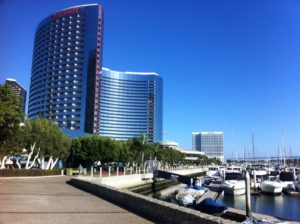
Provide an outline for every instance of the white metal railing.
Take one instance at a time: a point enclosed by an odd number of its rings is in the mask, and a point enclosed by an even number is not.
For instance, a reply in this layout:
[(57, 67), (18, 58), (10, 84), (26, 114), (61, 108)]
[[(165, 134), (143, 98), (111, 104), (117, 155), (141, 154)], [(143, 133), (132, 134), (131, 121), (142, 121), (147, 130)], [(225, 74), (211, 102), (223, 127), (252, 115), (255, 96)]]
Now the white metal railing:
[[(153, 173), (153, 168), (149, 167), (150, 166), (144, 167), (137, 166), (131, 167), (123, 167), (123, 173), (120, 169), (120, 167), (116, 167), (115, 171), (112, 171), (112, 168), (113, 167), (109, 166), (107, 171), (103, 171), (103, 169), (104, 168), (100, 167), (99, 172), (99, 178), (106, 177), (108, 177), (126, 175), (146, 174)], [(204, 166), (162, 166), (158, 168), (160, 169), (158, 170), (169, 171), (189, 170), (196, 169), (201, 169), (202, 171), (206, 171), (208, 167)], [(91, 173), (90, 175), (92, 179), (97, 172), (92, 166), (91, 168)]]

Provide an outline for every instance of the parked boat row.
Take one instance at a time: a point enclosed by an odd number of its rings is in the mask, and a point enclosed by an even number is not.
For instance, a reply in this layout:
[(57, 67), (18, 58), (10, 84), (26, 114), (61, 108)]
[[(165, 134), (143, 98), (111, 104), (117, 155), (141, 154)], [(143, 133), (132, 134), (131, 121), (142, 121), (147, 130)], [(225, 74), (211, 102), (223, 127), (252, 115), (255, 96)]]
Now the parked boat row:
[[(228, 166), (225, 170), (224, 168), (224, 173), (220, 172), (220, 166), (210, 166), (207, 177), (212, 179), (223, 178), (223, 181), (221, 181), (221, 185), (223, 189), (225, 194), (232, 195), (241, 195), (245, 194), (245, 172), (249, 172), (252, 178), (251, 187), (257, 189), (263, 193), (272, 194), (281, 194), (285, 190), (292, 191), (296, 191), (300, 192), (300, 178), (296, 176), (295, 168), (282, 170), (278, 173), (275, 168), (268, 165), (249, 165), (244, 167), (240, 166)], [(215, 171), (215, 173), (212, 172)]]

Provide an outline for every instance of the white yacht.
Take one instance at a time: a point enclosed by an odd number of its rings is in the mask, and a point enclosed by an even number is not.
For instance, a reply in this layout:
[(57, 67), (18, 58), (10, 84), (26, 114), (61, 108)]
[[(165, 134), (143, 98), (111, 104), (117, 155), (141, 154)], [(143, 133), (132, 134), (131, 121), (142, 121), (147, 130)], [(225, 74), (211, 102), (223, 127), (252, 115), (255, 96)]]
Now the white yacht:
[(245, 194), (245, 179), (241, 172), (237, 171), (233, 171), (231, 172), (226, 172), (225, 180), (223, 181), (222, 186), (224, 190), (225, 194), (234, 195), (241, 195)]
[(225, 167), (221, 166), (212, 165), (208, 167), (208, 171), (206, 172), (206, 176), (210, 178), (217, 178), (221, 176), (222, 176), (225, 171)]
[(263, 193), (276, 194), (281, 194), (282, 190), (283, 190), (283, 186), (282, 182), (275, 179), (275, 177), (273, 177), (268, 180), (262, 181), (260, 184), (260, 188)]
[(226, 169), (226, 173), (237, 172), (238, 172), (242, 173), (244, 169), (242, 166), (236, 165), (229, 165), (231, 166), (227, 166)]
[(261, 165), (253, 165), (250, 167), (251, 173), (250, 173), (252, 177), (254, 174), (255, 171), (255, 175), (258, 176), (266, 176), (268, 173), (267, 169), (266, 169)]
[(293, 172), (289, 172), (281, 171), (279, 175), (279, 179), (283, 185), (283, 188), (295, 189), (295, 184), (294, 186), (295, 181), (295, 177)]

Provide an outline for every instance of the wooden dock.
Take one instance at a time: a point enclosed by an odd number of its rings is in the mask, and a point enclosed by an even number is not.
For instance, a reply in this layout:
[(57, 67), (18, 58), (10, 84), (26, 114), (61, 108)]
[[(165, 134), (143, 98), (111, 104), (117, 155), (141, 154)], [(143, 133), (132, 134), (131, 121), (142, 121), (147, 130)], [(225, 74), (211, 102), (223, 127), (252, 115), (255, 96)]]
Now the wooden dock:
[(205, 188), (206, 190), (205, 194), (198, 199), (196, 203), (197, 203), (197, 204), (201, 202), (205, 199), (208, 198), (213, 198), (211, 199), (216, 200), (219, 195), (222, 191), (221, 185), (219, 184), (210, 184), (209, 186)]

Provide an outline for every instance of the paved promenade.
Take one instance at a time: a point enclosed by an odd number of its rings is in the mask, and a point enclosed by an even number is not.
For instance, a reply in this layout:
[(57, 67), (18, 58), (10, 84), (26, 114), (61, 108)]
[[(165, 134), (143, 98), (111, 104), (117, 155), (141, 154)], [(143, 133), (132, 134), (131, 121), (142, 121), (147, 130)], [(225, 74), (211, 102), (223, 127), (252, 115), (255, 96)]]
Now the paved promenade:
[(67, 184), (68, 177), (47, 177), (45, 178), (18, 178), (8, 179), (0, 178), (0, 223), (28, 223), (32, 224), (37, 223), (49, 223), (68, 224), (96, 223), (100, 224), (105, 223), (112, 223), (116, 224), (123, 223), (151, 223), (151, 222), (124, 209), (95, 196), (75, 188)]

